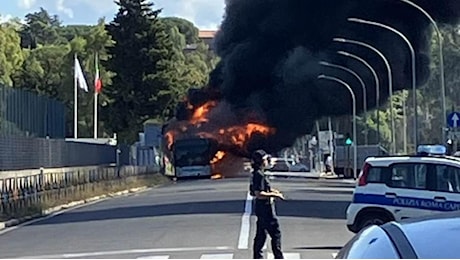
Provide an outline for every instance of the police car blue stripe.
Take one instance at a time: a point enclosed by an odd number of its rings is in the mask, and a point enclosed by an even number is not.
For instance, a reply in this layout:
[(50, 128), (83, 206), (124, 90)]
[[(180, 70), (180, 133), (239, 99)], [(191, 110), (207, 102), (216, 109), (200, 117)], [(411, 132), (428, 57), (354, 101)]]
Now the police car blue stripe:
[(454, 201), (450, 201), (440, 202), (433, 199), (424, 199), (412, 197), (405, 197), (399, 196), (395, 198), (389, 198), (384, 195), (364, 194), (356, 193), (353, 198), (353, 203), (383, 205), (401, 207), (405, 207), (423, 209), (429, 210), (444, 211), (453, 211), (460, 210), (460, 202)]

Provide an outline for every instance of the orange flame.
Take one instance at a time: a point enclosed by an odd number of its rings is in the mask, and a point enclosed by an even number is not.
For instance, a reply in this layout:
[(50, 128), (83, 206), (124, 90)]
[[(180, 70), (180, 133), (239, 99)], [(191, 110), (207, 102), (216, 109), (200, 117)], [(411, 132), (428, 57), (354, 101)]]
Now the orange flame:
[(218, 151), (215, 155), (213, 159), (211, 160), (211, 164), (214, 164), (223, 159), (226, 154), (226, 153), (222, 151)]
[(165, 135), (165, 136), (167, 140), (167, 146), (170, 151), (172, 146), (172, 145), (174, 141), (174, 136), (172, 132), (170, 131), (171, 132), (167, 132)]
[(208, 122), (208, 120), (207, 116), (210, 110), (217, 105), (217, 102), (213, 101), (210, 101), (197, 108), (194, 112), (191, 121), (190, 119), (190, 123), (195, 125), (196, 124), (201, 123)]
[(222, 179), (223, 177), (223, 175), (219, 173), (214, 173), (211, 177), (211, 179)]
[(220, 129), (219, 132), (222, 135), (230, 134), (232, 143), (241, 147), (243, 147), (245, 143), (249, 139), (251, 138), (253, 134), (258, 133), (265, 135), (273, 134), (275, 133), (275, 129), (261, 124), (253, 123), (248, 123), (247, 125), (243, 126), (237, 126), (231, 127), (227, 129)]

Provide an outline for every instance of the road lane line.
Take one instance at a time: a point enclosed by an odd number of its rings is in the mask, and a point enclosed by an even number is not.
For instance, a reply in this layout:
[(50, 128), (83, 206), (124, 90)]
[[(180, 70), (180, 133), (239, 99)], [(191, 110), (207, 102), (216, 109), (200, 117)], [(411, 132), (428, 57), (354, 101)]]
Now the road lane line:
[(138, 257), (135, 259), (169, 259), (170, 256), (168, 255), (157, 255), (155, 256), (144, 256)]
[(200, 259), (233, 259), (233, 254), (231, 253), (227, 253), (229, 254), (205, 254), (201, 255)]
[[(284, 259), (301, 259), (300, 253), (283, 253)], [(268, 253), (268, 255), (267, 259), (274, 259), (274, 257), (273, 253)]]
[(248, 191), (245, 206), (245, 210), (242, 216), (241, 223), (240, 234), (239, 236), (238, 249), (248, 249), (249, 247), (250, 224), (250, 219), (252, 212), (252, 202), (253, 198)]

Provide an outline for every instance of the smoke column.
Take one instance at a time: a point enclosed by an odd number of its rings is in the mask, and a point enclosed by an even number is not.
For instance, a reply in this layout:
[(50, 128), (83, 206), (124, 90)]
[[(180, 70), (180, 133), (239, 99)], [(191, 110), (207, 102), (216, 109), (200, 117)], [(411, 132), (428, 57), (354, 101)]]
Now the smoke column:
[[(367, 60), (377, 71), (381, 79), (381, 104), (388, 99), (386, 69), (380, 58), (373, 53), (360, 47), (333, 42), (332, 38), (339, 37), (367, 42), (381, 50), (389, 60), (393, 69), (395, 90), (411, 87), (411, 76), (410, 55), (406, 45), (399, 37), (382, 29), (348, 22), (346, 18), (355, 17), (380, 22), (396, 28), (406, 35), (415, 48), (417, 59), (418, 86), (423, 85), (429, 77), (429, 54), (432, 31), (429, 21), (416, 9), (398, 0), (227, 0), (225, 16), (215, 40), (215, 50), (222, 60), (211, 74), (209, 85), (206, 89), (193, 91), (189, 95), (189, 101), (195, 105), (199, 105), (210, 99), (220, 100), (224, 108), (214, 112), (210, 122), (215, 121), (215, 125), (229, 125), (246, 121), (246, 111), (255, 114), (260, 120), (277, 129), (276, 134), (263, 141), (253, 141), (251, 147), (257, 148), (261, 147), (273, 152), (293, 144), (296, 138), (310, 132), (315, 121), (323, 116), (351, 114), (351, 100), (347, 90), (332, 83), (316, 80), (319, 74), (327, 72), (325, 68), (318, 65), (319, 60), (323, 60), (352, 67), (346, 60), (335, 55), (337, 50), (344, 50), (357, 54)], [(426, 10), (439, 23), (457, 24), (460, 16), (460, 0), (411, 0)], [(369, 87), (367, 94), (369, 109), (375, 106), (375, 88)], [(362, 92), (360, 84), (351, 84), (355, 89), (358, 108), (362, 108)], [(364, 67), (351, 68), (363, 75), (366, 82), (374, 82), (370, 73), (363, 71)], [(354, 80), (348, 75), (336, 73), (326, 73), (347, 80)], [(178, 117), (184, 119), (188, 115), (178, 112)]]

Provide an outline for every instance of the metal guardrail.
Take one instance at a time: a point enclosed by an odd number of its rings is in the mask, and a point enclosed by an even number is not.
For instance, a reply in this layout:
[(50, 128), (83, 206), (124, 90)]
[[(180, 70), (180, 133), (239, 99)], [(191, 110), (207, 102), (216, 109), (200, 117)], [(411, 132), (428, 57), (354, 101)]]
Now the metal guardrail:
[(51, 169), (24, 170), (20, 171), (1, 172), (0, 177), (0, 217), (5, 217), (23, 215), (29, 211), (44, 209), (43, 207), (52, 206), (53, 201), (71, 200), (77, 198), (84, 199), (84, 195), (89, 194), (98, 190), (108, 188), (112, 185), (128, 183), (134, 178), (144, 176), (158, 172), (158, 168), (142, 166), (105, 167), (96, 166), (92, 167), (59, 168)]

